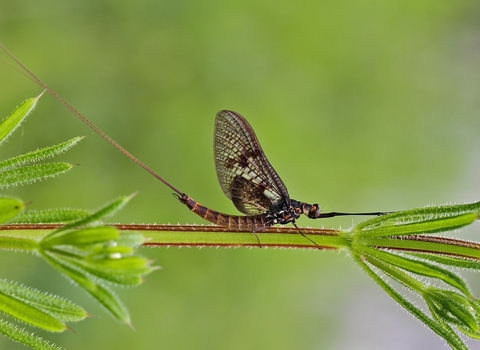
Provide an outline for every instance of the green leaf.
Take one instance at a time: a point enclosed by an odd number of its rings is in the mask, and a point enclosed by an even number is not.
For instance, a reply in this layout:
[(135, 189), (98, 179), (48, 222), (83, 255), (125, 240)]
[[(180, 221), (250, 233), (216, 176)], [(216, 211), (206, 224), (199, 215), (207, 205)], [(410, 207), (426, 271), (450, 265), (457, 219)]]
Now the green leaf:
[(142, 271), (148, 268), (148, 260), (142, 257), (136, 256), (130, 256), (128, 257), (122, 257), (106, 259), (88, 259), (89, 263), (94, 264), (97, 268), (112, 271), (124, 272), (142, 270)]
[(32, 112), (43, 93), (36, 97), (28, 99), (23, 102), (7, 117), (0, 123), (0, 144), (4, 142), (30, 113)]
[(56, 318), (62, 322), (76, 322), (82, 320), (88, 315), (85, 310), (68, 300), (46, 293), (15, 283), (4, 280), (0, 280), (0, 293), (2, 293), (40, 310)]
[(58, 208), (60, 209), (29, 210), (20, 214), (14, 218), (15, 219), (10, 222), (15, 223), (30, 223), (28, 224), (37, 223), (65, 223), (79, 220), (84, 218), (91, 214), (91, 212), (87, 210), (83, 209), (65, 208)]
[(60, 234), (46, 236), (41, 242), (43, 249), (57, 245), (65, 245), (80, 246), (91, 245), (108, 242), (116, 239), (120, 234), (118, 230), (109, 226), (100, 226), (98, 227), (94, 227), (82, 229), (74, 231), (61, 231)]
[(373, 237), (367, 236), (355, 237), (354, 241), (358, 244), (383, 249), (389, 249), (397, 251), (418, 252), (458, 257), (480, 261), (480, 244), (468, 241), (451, 239), (440, 236), (408, 235), (406, 236), (382, 237)]
[(72, 223), (66, 225), (52, 232), (48, 237), (52, 237), (58, 235), (63, 231), (71, 229), (80, 226), (84, 226), (98, 221), (102, 219), (110, 216), (125, 206), (134, 195), (128, 196), (123, 196), (113, 201), (109, 204), (96, 211), (87, 217)]
[(30, 348), (38, 350), (61, 350), (62, 348), (52, 344), (40, 337), (34, 334), (23, 329), (18, 328), (18, 326), (4, 320), (0, 320), (0, 332), (9, 338), (14, 341), (30, 347)]
[(12, 250), (28, 252), (36, 251), (39, 245), (37, 241), (35, 240), (19, 237), (12, 237), (0, 235), (0, 249), (7, 250)]
[(24, 302), (2, 292), (0, 292), (0, 311), (5, 313), (21, 321), (42, 329), (52, 332), (61, 332), (66, 329), (66, 325), (58, 319), (43, 311)]
[(123, 323), (131, 326), (131, 319), (128, 310), (117, 295), (113, 291), (102, 284), (99, 283), (95, 285), (95, 288), (88, 290), (93, 297), (108, 311), (112, 314), (114, 318)]
[(431, 253), (413, 252), (409, 252), (409, 254), (423, 259), (432, 261), (444, 265), (475, 270), (480, 270), (480, 260), (473, 260), (462, 257), (452, 257), (439, 255), (435, 255)]
[(369, 236), (384, 236), (449, 231), (467, 225), (478, 219), (480, 212), (480, 202), (476, 202), (471, 204), (440, 206), (434, 206), (397, 212), (367, 220), (355, 226), (351, 231), (360, 235)]
[(405, 256), (401, 256), (388, 252), (366, 247), (360, 247), (357, 251), (375, 258), (380, 259), (384, 262), (393, 266), (396, 266), (410, 272), (420, 275), (441, 280), (453, 287), (458, 289), (466, 295), (471, 296), (471, 293), (466, 284), (459, 276), (450, 271), (435, 265), (422, 261), (411, 259)]
[(78, 143), (84, 137), (75, 137), (75, 138), (59, 144), (53, 146), (47, 147), (30, 152), (26, 153), (22, 155), (10, 158), (4, 161), (0, 162), (0, 171), (16, 168), (24, 165), (28, 163), (32, 163), (56, 156), (65, 152)]
[(126, 263), (120, 264), (120, 268), (108, 268), (90, 261), (78, 259), (66, 256), (57, 256), (56, 257), (76, 269), (76, 271), (81, 271), (100, 283), (105, 282), (123, 286), (133, 286), (141, 284), (143, 281), (142, 275), (143, 276), (153, 271), (155, 269), (150, 267), (146, 259), (142, 258), (144, 261), (141, 267), (130, 266), (125, 264)]
[[(445, 323), (429, 317), (422, 311), (411, 303), (400, 294), (371, 269), (356, 252), (352, 252), (352, 256), (357, 263), (380, 287), (397, 302), (404, 308), (426, 325), (433, 331), (447, 341), (451, 348), (457, 350), (469, 350), (466, 346), (454, 331)], [(380, 269), (383, 270), (382, 266), (376, 266)]]
[[(413, 221), (403, 220), (408, 218), (408, 215), (400, 217), (401, 221), (384, 221), (380, 227), (368, 226), (368, 229), (364, 228), (360, 231), (358, 231), (358, 226), (353, 229), (359, 236), (368, 237), (382, 237), (398, 235), (408, 235), (443, 232), (457, 229), (470, 224), (479, 218), (477, 213), (468, 213), (450, 217), (438, 217), (421, 221)], [(388, 222), (391, 226), (385, 225)]]
[(4, 223), (12, 219), (19, 214), (23, 210), (25, 206), (24, 202), (16, 198), (10, 197), (0, 197), (0, 223)]
[(480, 322), (478, 310), (478, 306), (475, 301), (453, 291), (438, 289), (440, 288), (428, 287), (423, 294), (423, 295), (432, 313), (436, 314), (441, 318), (455, 325), (469, 330), (469, 332), (478, 334), (480, 329), (479, 322)]
[(113, 291), (112, 291), (103, 284), (93, 281), (89, 274), (59, 258), (59, 257), (46, 251), (44, 256), (52, 266), (61, 271), (68, 277), (84, 289), (95, 299), (111, 313), (113, 317), (123, 323), (130, 324), (131, 322), (128, 311), (124, 305)]
[(28, 166), (25, 166), (20, 168), (16, 168), (0, 172), (0, 188), (5, 188), (22, 184), (31, 183), (40, 180), (55, 176), (70, 170), (74, 165), (62, 162), (54, 162), (56, 163), (51, 163)]

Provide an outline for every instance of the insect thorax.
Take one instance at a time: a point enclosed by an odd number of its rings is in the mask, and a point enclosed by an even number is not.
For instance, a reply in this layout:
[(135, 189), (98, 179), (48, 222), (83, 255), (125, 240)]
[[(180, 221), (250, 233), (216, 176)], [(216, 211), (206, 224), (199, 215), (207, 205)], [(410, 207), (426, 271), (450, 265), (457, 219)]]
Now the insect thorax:
[(280, 203), (271, 211), (267, 213), (265, 217), (266, 221), (272, 225), (279, 224), (287, 224), (293, 222), (297, 219), (303, 214), (310, 218), (318, 218), (320, 215), (320, 208), (318, 204), (311, 205), (304, 202), (300, 202), (291, 198), (288, 204), (286, 201)]

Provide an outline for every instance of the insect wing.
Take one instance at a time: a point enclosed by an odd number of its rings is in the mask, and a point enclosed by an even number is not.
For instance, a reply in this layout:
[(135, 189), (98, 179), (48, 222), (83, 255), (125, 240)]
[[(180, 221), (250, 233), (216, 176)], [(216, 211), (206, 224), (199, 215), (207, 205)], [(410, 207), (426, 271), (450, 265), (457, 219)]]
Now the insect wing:
[(253, 130), (247, 121), (237, 113), (225, 110), (218, 113), (215, 121), (214, 144), (215, 163), (217, 176), (221, 187), (226, 196), (231, 200), (239, 211), (248, 215), (254, 215), (264, 213), (271, 210), (280, 202), (289, 201), (289, 194), (284, 184), (266, 157)]

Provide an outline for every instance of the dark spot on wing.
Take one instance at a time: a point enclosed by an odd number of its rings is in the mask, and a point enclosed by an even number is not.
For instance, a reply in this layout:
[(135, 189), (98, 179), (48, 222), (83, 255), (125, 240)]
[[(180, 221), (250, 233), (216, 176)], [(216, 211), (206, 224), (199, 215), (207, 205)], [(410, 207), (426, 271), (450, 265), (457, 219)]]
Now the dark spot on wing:
[(266, 187), (261, 183), (250, 181), (240, 175), (233, 178), (230, 188), (230, 197), (236, 208), (241, 212), (247, 214), (254, 214), (263, 213), (270, 210), (276, 203), (277, 199), (267, 197), (265, 194)]
[(237, 161), (234, 159), (229, 157), (227, 159), (226, 158), (225, 167), (229, 169), (233, 169)]

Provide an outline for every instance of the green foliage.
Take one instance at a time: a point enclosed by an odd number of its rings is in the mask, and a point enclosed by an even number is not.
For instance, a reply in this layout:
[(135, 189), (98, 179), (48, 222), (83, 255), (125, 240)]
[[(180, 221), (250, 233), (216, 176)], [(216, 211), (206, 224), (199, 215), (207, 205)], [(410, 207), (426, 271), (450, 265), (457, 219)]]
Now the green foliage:
[[(43, 237), (39, 244), (38, 252), (54, 267), (63, 273), (74, 282), (84, 289), (116, 318), (120, 321), (127, 324), (131, 323), (129, 312), (110, 288), (111, 284), (127, 286), (134, 286), (143, 282), (142, 277), (152, 271), (148, 260), (136, 254), (134, 248), (143, 242), (142, 234), (129, 233), (134, 239), (123, 240), (119, 242), (119, 238), (122, 234), (117, 229), (107, 226), (99, 226), (84, 228), (85, 224), (98, 220), (104, 216), (113, 213), (129, 201), (130, 197), (123, 197), (96, 211), (91, 215), (76, 222), (64, 226)], [(129, 241), (134, 244), (124, 244)]]
[[(359, 224), (343, 234), (351, 238), (350, 252), (359, 265), (393, 298), (402, 306), (418, 318), (436, 333), (445, 339), (453, 349), (468, 349), (458, 335), (453, 331), (452, 326), (469, 337), (480, 339), (480, 303), (472, 294), (466, 283), (457, 272), (452, 272), (448, 267), (480, 269), (480, 245), (474, 242), (449, 239), (438, 235), (428, 236), (423, 234), (448, 231), (470, 224), (479, 219), (480, 211), (480, 202), (470, 204), (430, 207), (399, 212), (372, 219)], [(430, 312), (430, 317), (423, 311), (411, 303), (393, 288), (387, 276), (423, 298)]]
[[(131, 320), (127, 309), (113, 291), (112, 286), (134, 286), (143, 282), (142, 277), (153, 270), (148, 260), (137, 254), (135, 248), (143, 243), (143, 235), (134, 232), (122, 233), (113, 227), (102, 225), (101, 220), (113, 214), (123, 207), (133, 196), (120, 198), (94, 212), (77, 209), (52, 209), (22, 213), (26, 205), (21, 200), (9, 197), (0, 197), (0, 223), (15, 222), (29, 223), (44, 222), (64, 223), (64, 225), (46, 235), (39, 237), (26, 235), (20, 224), (17, 229), (5, 231), (0, 237), (0, 249), (16, 250), (22, 252), (34, 252), (88, 293), (109, 311), (117, 320), (130, 325)], [(37, 328), (52, 332), (61, 332), (68, 329), (67, 323), (80, 321), (89, 315), (86, 311), (69, 300), (30, 288), (11, 281), (0, 280), (0, 311), (18, 321)], [(71, 168), (70, 164), (58, 162), (41, 163), (46, 159), (59, 155), (78, 143), (83, 138), (77, 137), (58, 145), (44, 148), (15, 157), (0, 162), (0, 187), (3, 188), (37, 181), (63, 173)], [(19, 328), (10, 322), (0, 321), (0, 332), (11, 339), (36, 349), (58, 349), (36, 335)], [(24, 102), (8, 117), (0, 125), (0, 141), (5, 140), (18, 126), (33, 109), (38, 101), (38, 97)]]
[(109, 284), (128, 286), (135, 286), (143, 282), (142, 277), (152, 271), (150, 264), (146, 259), (135, 254), (135, 248), (143, 243), (143, 235), (132, 232), (120, 234), (118, 230), (108, 226), (100, 226), (77, 229), (111, 214), (124, 205), (131, 197), (123, 197), (102, 208), (77, 222), (63, 226), (43, 238), (40, 243), (41, 248), (40, 252), (47, 261), (87, 291), (92, 297), (96, 299), (116, 318), (122, 322), (130, 324), (130, 317), (126, 309), (115, 294), (109, 289)]
[[(5, 188), (22, 184), (26, 184), (58, 175), (71, 169), (72, 165), (67, 163), (61, 162), (35, 164), (43, 160), (60, 154), (66, 151), (80, 141), (83, 137), (77, 137), (63, 143), (50, 147), (40, 149), (15, 157), (0, 162), (0, 188)], [(0, 143), (6, 140), (18, 126), (35, 107), (41, 95), (35, 98), (28, 99), (15, 109), (10, 116), (4, 119), (0, 125)], [(26, 164), (34, 163), (34, 165), (26, 165)]]

